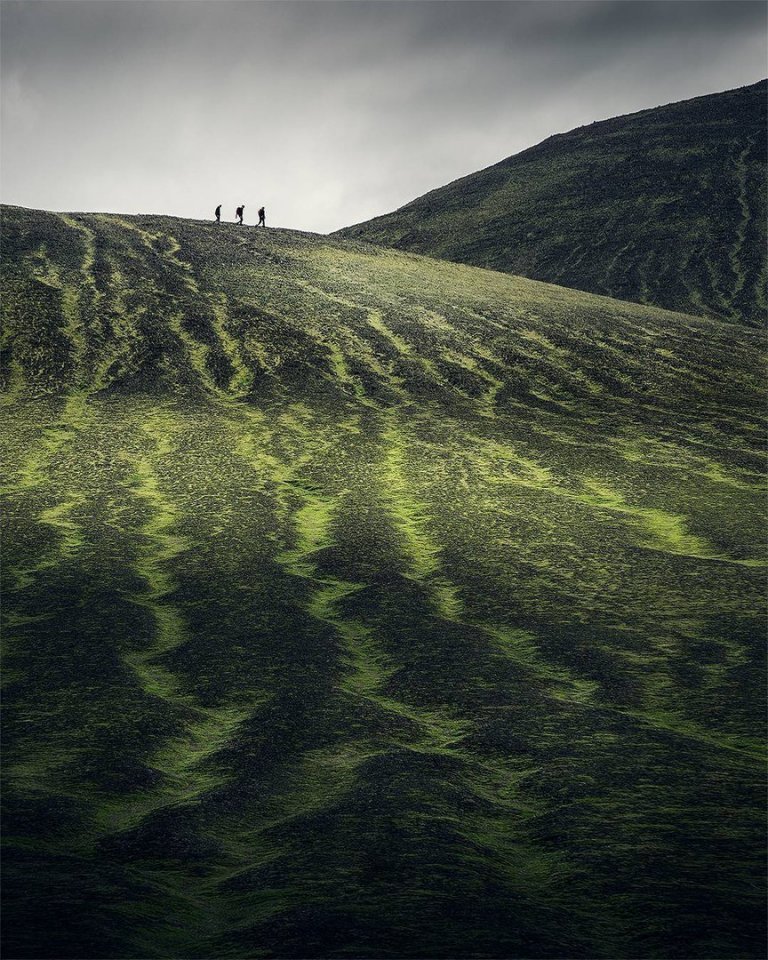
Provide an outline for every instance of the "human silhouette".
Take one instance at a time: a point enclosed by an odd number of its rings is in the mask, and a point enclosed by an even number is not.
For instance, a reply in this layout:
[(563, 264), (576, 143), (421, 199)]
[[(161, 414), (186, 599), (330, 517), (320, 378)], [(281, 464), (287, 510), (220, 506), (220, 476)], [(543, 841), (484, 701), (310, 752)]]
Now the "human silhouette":
[(261, 226), (266, 227), (265, 220), (265, 208), (261, 207), (258, 212), (259, 219), (256, 227)]
[(215, 214), (215, 218), (217, 223), (220, 223), (221, 213), (221, 204), (220, 204), (216, 207)]
[(241, 205), (236, 208), (236, 216), (238, 219), (238, 224), (243, 226), (244, 206), (245, 205)]

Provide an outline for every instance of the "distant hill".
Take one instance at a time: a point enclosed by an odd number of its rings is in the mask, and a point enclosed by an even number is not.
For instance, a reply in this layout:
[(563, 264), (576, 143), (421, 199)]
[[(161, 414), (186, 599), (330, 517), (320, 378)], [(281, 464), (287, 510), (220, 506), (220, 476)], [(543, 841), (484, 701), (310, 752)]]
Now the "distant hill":
[(497, 164), (428, 193), (392, 213), (337, 232), (341, 235), (625, 299), (753, 326), (766, 320), (766, 80), (748, 87), (668, 105), (593, 124), (551, 138)]
[(338, 239), (150, 216), (68, 215), (4, 208), (2, 231), (3, 682), (4, 956), (11, 958), (581, 958), (760, 957), (765, 935), (762, 753), (764, 642), (762, 342), (760, 332), (610, 299), (498, 273)]

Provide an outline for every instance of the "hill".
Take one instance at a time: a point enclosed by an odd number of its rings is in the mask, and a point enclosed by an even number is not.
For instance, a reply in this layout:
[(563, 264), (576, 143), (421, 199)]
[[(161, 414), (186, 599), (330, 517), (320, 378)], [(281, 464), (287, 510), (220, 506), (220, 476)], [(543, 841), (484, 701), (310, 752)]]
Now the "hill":
[(750, 325), (763, 325), (766, 318), (766, 155), (766, 110), (767, 80), (752, 86), (673, 104), (593, 124), (551, 138), (519, 154), (416, 199), (395, 212), (339, 231), (339, 235), (520, 275), (619, 298)]
[(5, 207), (2, 234), (5, 495), (4, 956), (11, 958), (286, 957), (758, 957), (763, 944), (763, 625), (761, 345), (757, 332), (491, 272), (339, 240), (149, 216), (61, 215)]

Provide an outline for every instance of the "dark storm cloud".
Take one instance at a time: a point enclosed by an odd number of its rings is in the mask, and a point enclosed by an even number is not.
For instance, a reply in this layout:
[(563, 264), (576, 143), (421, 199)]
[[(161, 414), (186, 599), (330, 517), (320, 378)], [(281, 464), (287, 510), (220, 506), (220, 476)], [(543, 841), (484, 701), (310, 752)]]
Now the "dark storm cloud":
[(205, 217), (220, 200), (230, 218), (237, 203), (246, 202), (246, 220), (263, 201), (273, 222), (317, 230), (333, 229), (390, 210), (431, 188), (499, 160), (551, 135), (597, 119), (754, 82), (766, 71), (766, 8), (762, 2), (697, 2), (693, 0), (566, 2), (174, 2), (4, 2), (2, 6), (2, 180), (4, 201), (45, 208), (164, 212)]

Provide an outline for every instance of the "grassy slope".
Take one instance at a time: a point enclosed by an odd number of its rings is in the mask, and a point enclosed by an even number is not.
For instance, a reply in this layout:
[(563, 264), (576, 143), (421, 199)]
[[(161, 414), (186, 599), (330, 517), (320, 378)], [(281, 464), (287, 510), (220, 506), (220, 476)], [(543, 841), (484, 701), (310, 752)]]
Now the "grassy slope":
[(766, 81), (746, 88), (683, 102), (593, 124), (552, 138), (498, 164), (426, 194), (392, 213), (341, 231), (341, 235), (625, 299), (751, 325), (764, 324), (766, 313)]
[(472, 268), (310, 236), (150, 217), (64, 216), (6, 208), (3, 233), (6, 392), (5, 719), (6, 957), (758, 957), (762, 948), (762, 597), (758, 338), (753, 332)]

